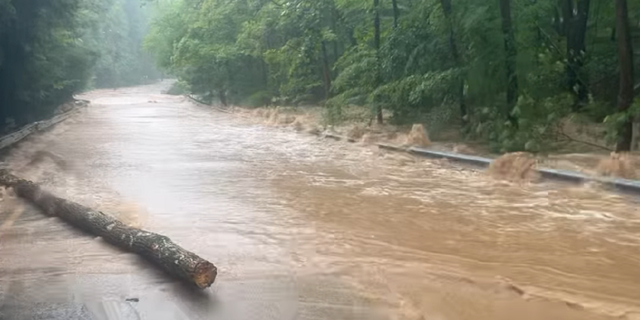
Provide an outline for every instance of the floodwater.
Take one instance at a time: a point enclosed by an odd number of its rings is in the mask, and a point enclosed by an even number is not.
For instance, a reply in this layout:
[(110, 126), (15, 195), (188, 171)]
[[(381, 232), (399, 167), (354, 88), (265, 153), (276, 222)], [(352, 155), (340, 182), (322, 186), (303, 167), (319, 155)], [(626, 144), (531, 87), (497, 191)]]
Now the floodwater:
[[(160, 95), (161, 85), (95, 92), (86, 95), (93, 105), (50, 131), (20, 144), (5, 159), (16, 173), (39, 182), (57, 194), (116, 215), (127, 223), (167, 235), (180, 245), (215, 263), (220, 271), (216, 282), (210, 289), (198, 293), (168, 277), (134, 255), (116, 250), (99, 239), (77, 232), (56, 218), (48, 218), (4, 192), (0, 213), (0, 319), (239, 319), (243, 320), (334, 319), (480, 320), (509, 319), (640, 319), (640, 215), (637, 198), (616, 195), (593, 186), (538, 184), (519, 185), (492, 180), (484, 173), (439, 161), (322, 139), (283, 128), (266, 126), (189, 103), (181, 97)], [(33, 157), (36, 151), (50, 151), (66, 159), (63, 164)]]

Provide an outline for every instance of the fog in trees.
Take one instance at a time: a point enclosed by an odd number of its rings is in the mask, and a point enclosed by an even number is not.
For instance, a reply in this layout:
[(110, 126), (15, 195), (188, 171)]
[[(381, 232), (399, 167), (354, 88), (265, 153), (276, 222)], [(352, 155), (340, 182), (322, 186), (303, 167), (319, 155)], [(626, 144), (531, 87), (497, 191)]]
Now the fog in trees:
[(114, 87), (139, 84), (151, 81), (158, 77), (154, 61), (142, 49), (142, 40), (148, 29), (149, 9), (138, 0), (65, 0), (49, 1), (27, 0), (0, 0), (0, 131), (8, 132), (21, 125), (51, 116), (56, 107), (70, 100), (75, 93), (94, 88)]

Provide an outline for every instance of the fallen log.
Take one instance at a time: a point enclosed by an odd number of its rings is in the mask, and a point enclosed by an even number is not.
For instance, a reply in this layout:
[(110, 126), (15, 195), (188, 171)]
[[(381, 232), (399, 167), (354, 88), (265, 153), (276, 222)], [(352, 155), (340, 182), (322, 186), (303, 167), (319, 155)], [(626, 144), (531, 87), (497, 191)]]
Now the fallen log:
[(107, 242), (124, 250), (135, 253), (145, 258), (171, 275), (193, 284), (202, 289), (209, 287), (213, 284), (217, 275), (217, 268), (211, 263), (173, 243), (168, 237), (136, 228), (128, 226), (111, 216), (70, 201), (57, 197), (46, 191), (33, 182), (19, 178), (2, 168), (0, 172), (0, 185), (12, 188), (18, 196), (27, 200), (49, 215), (58, 217), (72, 225), (90, 234), (101, 237)]

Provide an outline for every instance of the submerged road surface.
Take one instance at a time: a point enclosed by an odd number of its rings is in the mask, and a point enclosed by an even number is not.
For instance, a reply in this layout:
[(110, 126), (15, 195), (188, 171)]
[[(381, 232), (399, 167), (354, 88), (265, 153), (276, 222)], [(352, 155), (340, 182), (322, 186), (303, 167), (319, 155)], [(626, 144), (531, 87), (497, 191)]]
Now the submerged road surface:
[[(18, 145), (5, 160), (19, 174), (42, 183), (58, 195), (113, 213), (126, 222), (167, 236), (219, 266), (219, 277), (212, 288), (198, 293), (168, 277), (136, 256), (116, 250), (99, 239), (77, 232), (56, 218), (48, 218), (5, 192), (0, 207), (0, 319), (213, 319), (252, 320), (327, 319), (487, 320), (566, 319), (640, 319), (640, 214), (637, 201), (593, 188), (542, 184), (521, 186), (493, 181), (484, 174), (436, 161), (326, 140), (280, 128), (264, 126), (189, 103), (181, 97), (160, 95), (161, 85), (125, 89), (97, 91), (86, 95), (93, 106), (50, 131)], [(50, 151), (65, 157), (65, 163), (56, 163), (38, 155), (37, 151)]]

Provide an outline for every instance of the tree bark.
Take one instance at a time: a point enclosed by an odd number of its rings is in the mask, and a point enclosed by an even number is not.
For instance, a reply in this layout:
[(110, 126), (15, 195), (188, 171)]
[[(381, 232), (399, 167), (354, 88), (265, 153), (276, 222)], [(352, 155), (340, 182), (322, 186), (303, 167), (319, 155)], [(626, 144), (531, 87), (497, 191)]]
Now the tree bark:
[(392, 0), (393, 16), (393, 27), (395, 30), (398, 26), (399, 18), (399, 8), (397, 2), (397, 0)]
[[(441, 6), (448, 24), (449, 30), (449, 45), (454, 62), (456, 67), (459, 68), (461, 67), (461, 59), (455, 39), (452, 14), (452, 9), (451, 0), (441, 0)], [(464, 78), (460, 76), (460, 80), (458, 86), (458, 92), (459, 106), (461, 115), (461, 119), (463, 124), (467, 124), (468, 120), (467, 116), (468, 112), (466, 104), (464, 97)]]
[(510, 114), (516, 104), (518, 96), (518, 81), (516, 71), (516, 63), (517, 51), (514, 33), (511, 20), (511, 13), (510, 0), (500, 0), (500, 5), (502, 30), (504, 38), (505, 58), (505, 67), (507, 79), (507, 102), (506, 109), (504, 112), (506, 116), (514, 126), (517, 126), (517, 119)]
[[(381, 82), (380, 65), (380, 48), (381, 44), (380, 23), (379, 4), (379, 0), (373, 0), (374, 10), (374, 46), (376, 53), (377, 60), (376, 73), (376, 79), (375, 83), (377, 87)], [(379, 102), (375, 101), (376, 105), (377, 113), (377, 124), (383, 124), (383, 117), (382, 106)]]
[[(633, 57), (633, 51), (629, 26), (627, 4), (627, 0), (616, 0), (616, 23), (618, 50), (620, 77), (618, 101), (618, 112), (628, 112), (634, 98), (634, 80)], [(626, 121), (620, 129), (618, 136), (618, 141), (616, 147), (616, 152), (629, 151), (631, 150), (633, 131), (633, 118), (630, 114)]]
[(18, 178), (5, 170), (0, 170), (0, 185), (13, 188), (18, 196), (29, 201), (48, 215), (58, 217), (70, 224), (90, 234), (101, 237), (107, 242), (124, 250), (135, 253), (145, 258), (171, 275), (195, 285), (199, 288), (203, 289), (212, 285), (217, 275), (217, 268), (211, 263), (173, 243), (168, 237), (158, 234), (127, 226), (113, 217), (64, 199), (59, 198), (43, 190), (39, 186), (32, 182)]
[(574, 111), (579, 111), (587, 101), (588, 97), (588, 84), (580, 77), (580, 71), (584, 65), (586, 50), (586, 37), (588, 17), (590, 8), (590, 0), (581, 0), (577, 2), (577, 7), (574, 3), (574, 0), (563, 0), (562, 6), (564, 35), (566, 36), (566, 53), (567, 63), (566, 67), (567, 79), (567, 85), (570, 91), (574, 94), (575, 102), (573, 107)]

